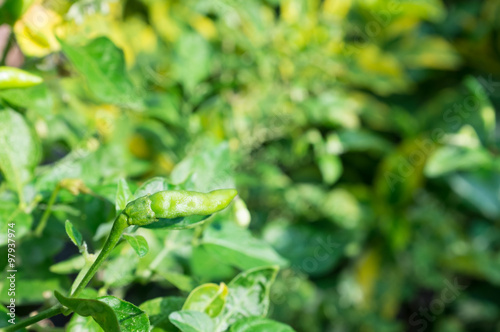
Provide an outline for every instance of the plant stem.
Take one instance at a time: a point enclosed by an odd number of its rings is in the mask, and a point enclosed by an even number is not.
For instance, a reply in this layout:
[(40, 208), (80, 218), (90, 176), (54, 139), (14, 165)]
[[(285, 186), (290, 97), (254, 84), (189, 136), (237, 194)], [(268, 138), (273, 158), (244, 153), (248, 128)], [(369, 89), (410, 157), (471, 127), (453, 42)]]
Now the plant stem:
[(70, 296), (71, 297), (77, 297), (83, 290), (91, 280), (95, 274), (98, 270), (100, 266), (109, 255), (118, 242), (124, 230), (129, 226), (127, 222), (127, 218), (124, 214), (120, 214), (114, 221), (113, 226), (109, 235), (100, 253), (79, 284)]
[(52, 209), (53, 204), (54, 204), (60, 189), (61, 188), (59, 184), (58, 183), (52, 194), (50, 198), (46, 209), (43, 214), (39, 224), (38, 225), (35, 231), (35, 236), (39, 237), (42, 235), (44, 228), (45, 228)]
[[(127, 222), (128, 218), (123, 214), (117, 215), (110, 233), (100, 253), (79, 284), (70, 296), (71, 297), (77, 297), (87, 285), (93, 277), (103, 262), (109, 255), (118, 242), (124, 230), (129, 226)], [(33, 324), (43, 319), (52, 317), (63, 312), (63, 307), (59, 304), (23, 321), (7, 328), (2, 331), (7, 332), (13, 332), (25, 327)], [(53, 193), (54, 201), (57, 193)], [(73, 310), (66, 309), (68, 313)], [(53, 200), (51, 196), (51, 201)]]
[(32, 317), (28, 318), (21, 322), (17, 324), (8, 327), (3, 330), (5, 332), (13, 332), (23, 328), (34, 324), (44, 319), (60, 314), (62, 311), (62, 306), (60, 305), (56, 305)]

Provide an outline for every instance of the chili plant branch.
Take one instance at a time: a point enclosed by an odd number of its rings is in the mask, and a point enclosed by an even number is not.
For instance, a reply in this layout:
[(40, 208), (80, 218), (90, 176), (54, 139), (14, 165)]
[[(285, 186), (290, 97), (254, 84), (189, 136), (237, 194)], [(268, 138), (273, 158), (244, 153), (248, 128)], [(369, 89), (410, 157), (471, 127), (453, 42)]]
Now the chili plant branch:
[(35, 235), (39, 238), (42, 234), (45, 228), (53, 206), (56, 200), (58, 194), (61, 188), (59, 184), (57, 184), (56, 187), (52, 193), (47, 206), (37, 227), (35, 231)]
[(61, 305), (57, 305), (55, 306), (43, 311), (36, 315), (32, 317), (28, 318), (17, 324), (8, 327), (3, 330), (5, 332), (13, 332), (29, 326), (34, 324), (44, 319), (52, 317), (61, 313), (62, 311), (62, 307)]

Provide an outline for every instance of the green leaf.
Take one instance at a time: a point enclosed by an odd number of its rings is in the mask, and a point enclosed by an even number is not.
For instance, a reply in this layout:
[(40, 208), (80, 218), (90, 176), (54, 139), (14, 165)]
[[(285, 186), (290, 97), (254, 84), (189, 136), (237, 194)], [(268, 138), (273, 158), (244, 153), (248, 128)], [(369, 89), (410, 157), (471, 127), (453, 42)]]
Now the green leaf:
[(156, 271), (156, 273), (157, 273), (164, 278), (169, 282), (179, 289), (183, 291), (190, 292), (195, 288), (196, 284), (194, 280), (189, 276), (182, 274), (174, 272), (168, 272)]
[(149, 194), (153, 194), (157, 192), (162, 191), (176, 189), (177, 187), (169, 183), (167, 179), (162, 177), (155, 177), (150, 179), (145, 182), (135, 191), (133, 199), (139, 198)]
[(249, 270), (239, 274), (228, 284), (229, 291), (224, 310), (220, 317), (224, 317), (222, 321), (218, 325), (231, 325), (235, 322), (245, 317), (260, 316), (264, 317), (268, 311), (270, 303), (269, 295), (271, 286), (277, 274), (278, 270), (277, 266), (271, 267), (262, 267)]
[[(45, 271), (38, 270), (37, 275), (30, 278), (25, 277), (16, 279), (16, 305), (30, 305), (28, 304), (37, 305), (47, 299), (43, 296), (47, 292), (51, 292), (55, 290), (63, 292), (67, 284), (67, 279), (57, 276), (50, 275)], [(9, 302), (11, 297), (8, 295), (9, 283), (4, 283), (0, 285), (0, 302), (5, 303)], [(19, 271), (19, 273), (24, 273), (24, 271)]]
[(214, 332), (214, 324), (211, 318), (207, 314), (197, 311), (178, 311), (170, 314), (169, 317), (170, 321), (183, 332)]
[(344, 254), (344, 249), (347, 243), (352, 240), (353, 236), (350, 232), (340, 232), (328, 222), (318, 222), (313, 225), (309, 224), (293, 224), (285, 222), (275, 222), (268, 225), (264, 228), (264, 239), (273, 246), (279, 254), (289, 260), (291, 267), (301, 272), (313, 276), (321, 276), (329, 273), (332, 269), (339, 261)]
[(343, 169), (341, 161), (339, 157), (335, 155), (327, 154), (318, 157), (318, 165), (325, 183), (330, 185), (334, 183), (339, 179), (342, 174)]
[[(193, 274), (197, 277), (203, 280), (217, 280), (228, 279), (236, 274), (236, 270), (230, 265), (226, 263), (222, 260), (218, 259), (212, 255), (206, 250), (201, 246), (197, 246), (192, 249), (192, 253), (190, 263), (190, 267)], [(213, 269), (213, 266), (217, 266), (217, 269)]]
[(56, 291), (55, 296), (60, 303), (66, 307), (72, 310), (79, 315), (85, 317), (92, 316), (97, 323), (107, 332), (120, 332), (121, 330), (117, 316), (112, 308), (104, 302), (97, 300), (73, 298), (68, 298)]
[(21, 204), (24, 204), (24, 196), (23, 192), (24, 184), (28, 182), (32, 177), (34, 168), (38, 162), (40, 151), (33, 132), (20, 114), (11, 110), (0, 111), (0, 147), (0, 168), (10, 186), (17, 191)]
[(51, 266), (50, 266), (49, 270), (54, 273), (59, 274), (66, 274), (75, 273), (79, 271), (84, 268), (85, 264), (85, 257), (82, 255), (78, 255), (63, 261), (55, 264)]
[(273, 264), (283, 266), (287, 266), (287, 261), (277, 254), (271, 246), (262, 240), (254, 238), (248, 230), (228, 222), (212, 224), (204, 233), (202, 245), (207, 251), (222, 261), (237, 267), (244, 269)]
[(139, 257), (143, 257), (148, 253), (149, 249), (148, 243), (144, 237), (139, 235), (133, 235), (123, 234), (123, 236), (131, 246), (137, 254)]
[(18, 0), (7, 0), (0, 5), (0, 22), (8, 24), (13, 25), (20, 16), (21, 16), (23, 7), (23, 2), (27, 2), (26, 1)]
[(127, 252), (118, 255), (107, 261), (105, 266), (102, 270), (102, 278), (106, 285), (114, 287), (121, 287), (125, 286), (134, 281), (134, 276), (137, 264), (139, 257), (135, 254), (137, 253)]
[(233, 325), (231, 327), (230, 332), (271, 332), (295, 332), (292, 328), (287, 325), (266, 318), (260, 317), (248, 317), (250, 318), (245, 318), (238, 321)]
[(90, 90), (97, 98), (104, 102), (112, 103), (126, 108), (137, 109), (141, 108), (142, 103), (136, 94), (133, 86), (126, 73), (125, 61), (123, 51), (114, 45), (112, 41), (105, 37), (98, 37), (83, 47), (70, 45), (60, 39), (60, 43), (65, 54), (73, 64), (79, 73), (84, 76)]
[(127, 203), (133, 200), (133, 196), (129, 187), (125, 179), (121, 178), (118, 182), (115, 205), (116, 209), (117, 212), (122, 210), (126, 207)]
[(446, 146), (440, 148), (431, 155), (425, 166), (424, 173), (430, 177), (437, 177), (445, 175), (452, 172), (482, 169), (487, 169), (492, 167), (493, 163), (493, 159), (490, 155), (487, 150), (480, 148), (468, 148), (452, 146)]
[(82, 235), (81, 234), (74, 226), (69, 220), (66, 220), (65, 225), (66, 232), (69, 237), (74, 244), (78, 247), (81, 247), (83, 243)]
[(172, 312), (176, 311), (181, 310), (183, 304), (185, 300), (183, 297), (162, 297), (149, 300), (140, 305), (140, 309), (146, 312), (149, 317), (150, 322), (151, 326), (155, 328), (159, 328), (166, 331), (171, 331), (175, 328), (170, 321), (168, 317)]
[(0, 98), (8, 102), (9, 104), (24, 108), (41, 115), (46, 119), (54, 120), (53, 114), (54, 100), (52, 93), (49, 90), (46, 84), (41, 84), (27, 88), (21, 88), (0, 90)]
[(344, 129), (335, 134), (332, 134), (327, 137), (326, 144), (326, 150), (333, 150), (340, 153), (352, 151), (373, 151), (383, 153), (389, 152), (392, 147), (390, 142), (372, 132), (364, 130), (356, 130)]
[(142, 310), (133, 304), (120, 299), (113, 296), (105, 296), (103, 297), (99, 297), (98, 300), (105, 303), (112, 308), (118, 318), (119, 324), (122, 332), (149, 331), (150, 326), (149, 319), (146, 313)]
[(184, 184), (186, 190), (193, 190), (203, 192), (208, 192), (212, 190), (223, 188), (234, 188), (235, 184), (232, 176), (233, 172), (232, 167), (233, 167), (232, 156), (229, 151), (229, 147), (227, 143), (222, 143), (214, 147), (210, 146), (201, 152), (187, 157), (177, 164), (171, 174), (172, 182), (176, 184)]
[(14, 223), (14, 230), (16, 235), (15, 239), (19, 240), (29, 233), (33, 222), (33, 218), (32, 215), (21, 211), (15, 203), (7, 201), (3, 201), (0, 207), (0, 247), (8, 243), (8, 231), (10, 223)]
[(450, 185), (455, 192), (474, 207), (485, 216), (492, 219), (496, 219), (500, 217), (500, 197), (499, 193), (500, 183), (500, 175), (492, 171), (490, 172), (484, 172), (484, 174), (457, 174), (450, 177), (449, 180)]
[(197, 215), (191, 215), (193, 216), (173, 218), (171, 219), (161, 218), (156, 222), (141, 227), (152, 229), (165, 229), (180, 230), (193, 228), (200, 225), (207, 219), (212, 215), (201, 216)]
[(211, 317), (217, 317), (223, 309), (226, 302), (226, 298), (228, 294), (228, 290), (227, 286), (223, 282), (219, 285), (215, 284), (205, 284), (198, 287), (191, 292), (183, 306), (181, 310), (193, 310), (203, 312), (207, 314)]
[(120, 332), (149, 331), (149, 319), (145, 312), (134, 305), (113, 296), (107, 296), (101, 297), (96, 300), (92, 299), (68, 298), (56, 291), (55, 295), (59, 302), (81, 316), (86, 317), (92, 316), (102, 329), (107, 332)]
[(174, 67), (174, 75), (178, 81), (180, 81), (189, 92), (193, 91), (197, 84), (207, 77), (210, 72), (211, 61), (210, 60), (210, 44), (201, 36), (195, 33), (185, 33), (182, 38), (180, 38), (175, 46), (176, 55), (175, 60), (176, 64)]
[(66, 327), (66, 331), (73, 332), (105, 332), (94, 319), (90, 316), (88, 317), (84, 317), (77, 314), (74, 314)]

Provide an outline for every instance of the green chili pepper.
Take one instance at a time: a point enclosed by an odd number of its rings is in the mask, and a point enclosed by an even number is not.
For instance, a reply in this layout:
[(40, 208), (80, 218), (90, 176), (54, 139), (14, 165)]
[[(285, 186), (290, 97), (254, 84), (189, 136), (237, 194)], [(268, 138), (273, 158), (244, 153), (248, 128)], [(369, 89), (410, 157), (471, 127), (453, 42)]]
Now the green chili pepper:
[(115, 220), (111, 231), (100, 253), (79, 284), (72, 293), (71, 297), (77, 297), (92, 278), (102, 263), (107, 257), (118, 242), (124, 230), (131, 225), (144, 226), (157, 221), (161, 218), (169, 219), (194, 215), (209, 215), (222, 210), (228, 206), (237, 194), (236, 189), (221, 189), (207, 193), (179, 190), (163, 191), (141, 197), (133, 201), (128, 203), (123, 212), (119, 214)]
[(128, 218), (128, 224), (142, 226), (150, 224), (156, 221), (160, 218), (170, 219), (180, 217), (184, 217), (192, 215), (209, 215), (219, 211), (228, 206), (237, 193), (235, 189), (214, 190), (208, 193), (201, 193), (197, 192), (180, 190), (164, 191), (142, 197), (128, 204), (123, 212)]
[(0, 67), (0, 89), (16, 88), (20, 88), (33, 86), (42, 83), (42, 78), (20, 69), (13, 67)]

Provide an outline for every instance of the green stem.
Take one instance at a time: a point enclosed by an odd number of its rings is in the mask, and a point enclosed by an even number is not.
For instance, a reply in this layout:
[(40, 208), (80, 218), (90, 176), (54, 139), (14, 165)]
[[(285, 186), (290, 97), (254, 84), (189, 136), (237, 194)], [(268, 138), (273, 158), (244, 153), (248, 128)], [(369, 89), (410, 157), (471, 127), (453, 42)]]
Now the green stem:
[(113, 226), (109, 235), (100, 253), (79, 284), (75, 289), (70, 295), (70, 297), (77, 297), (89, 283), (95, 274), (98, 270), (100, 266), (109, 255), (118, 242), (124, 230), (129, 226), (127, 222), (127, 218), (124, 214), (120, 214), (115, 220)]
[[(118, 242), (124, 230), (129, 226), (127, 222), (128, 218), (123, 214), (119, 214), (115, 220), (112, 229), (100, 253), (79, 284), (69, 297), (77, 297), (89, 283), (103, 262), (109, 255)], [(63, 308), (60, 304), (53, 307), (42, 312), (19, 323), (4, 329), (3, 332), (13, 332), (33, 324), (43, 319), (52, 317), (63, 312)], [(55, 190), (51, 198), (52, 202), (57, 194)], [(49, 203), (49, 209), (51, 204)], [(71, 312), (72, 310), (67, 311)]]
[(6, 332), (13, 332), (34, 324), (44, 319), (60, 314), (62, 311), (62, 307), (61, 305), (57, 305), (53, 307), (41, 312), (40, 313), (21, 322), (17, 324), (9, 326), (2, 331)]
[(49, 201), (46, 209), (43, 214), (39, 224), (38, 225), (35, 231), (35, 236), (39, 237), (42, 235), (43, 231), (47, 225), (48, 219), (52, 210), (52, 207), (55, 202), (60, 189), (60, 185), (58, 184), (52, 193), (51, 198), (50, 196)]

